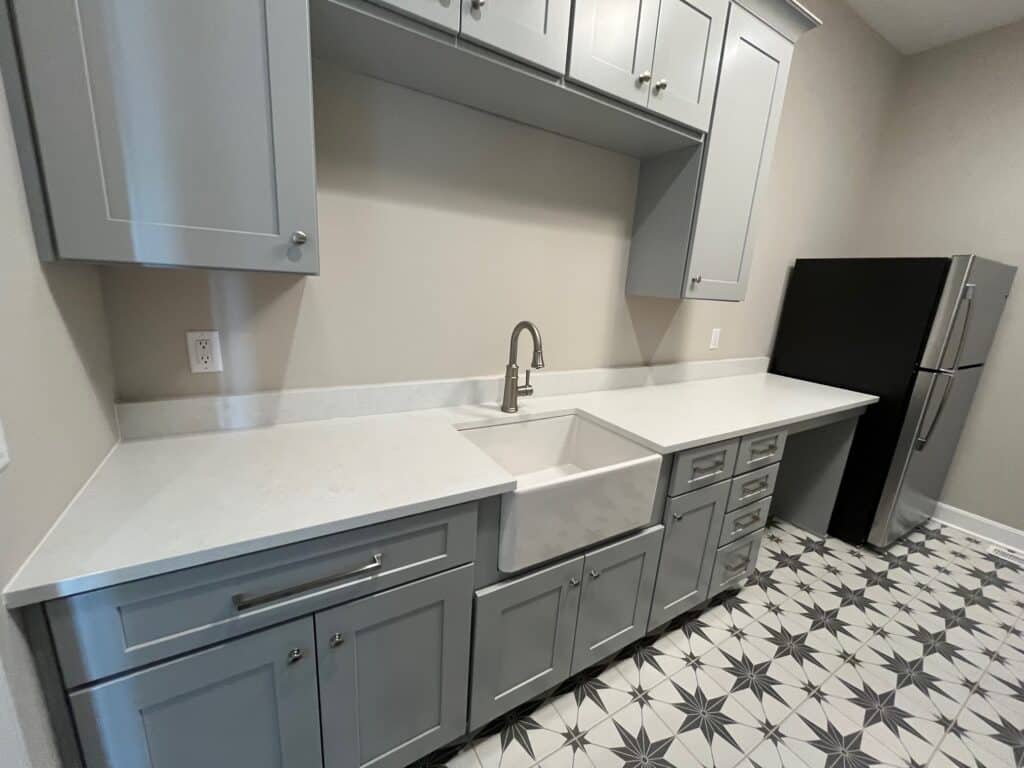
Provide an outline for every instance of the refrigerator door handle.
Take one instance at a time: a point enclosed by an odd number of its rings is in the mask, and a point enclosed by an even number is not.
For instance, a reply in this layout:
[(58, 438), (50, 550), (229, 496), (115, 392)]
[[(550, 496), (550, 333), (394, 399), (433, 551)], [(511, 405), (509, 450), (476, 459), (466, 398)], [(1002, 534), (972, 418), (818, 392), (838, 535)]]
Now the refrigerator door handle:
[[(946, 379), (943, 392), (930, 425), (925, 430), (923, 418), (914, 446), (916, 450), (920, 451), (924, 449), (941, 417), (955, 384), (955, 371), (943, 370), (938, 374)], [(931, 399), (931, 395), (934, 391), (934, 386), (923, 408), (923, 414), (927, 414)]]
[(958, 304), (965, 304), (963, 325), (962, 330), (952, 364), (948, 367), (941, 367), (949, 347), (948, 343), (939, 357), (938, 363), (940, 372), (947, 373), (955, 372), (959, 366), (966, 340), (968, 335), (976, 285), (971, 283), (965, 283)]

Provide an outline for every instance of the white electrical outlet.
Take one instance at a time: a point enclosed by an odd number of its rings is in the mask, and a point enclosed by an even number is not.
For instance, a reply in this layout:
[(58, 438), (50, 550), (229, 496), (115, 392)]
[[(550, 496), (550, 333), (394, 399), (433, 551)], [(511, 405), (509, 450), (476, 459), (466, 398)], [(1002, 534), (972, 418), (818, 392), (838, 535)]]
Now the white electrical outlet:
[(710, 342), (709, 345), (709, 349), (718, 349), (720, 344), (721, 328), (713, 328), (711, 332)]
[(10, 463), (10, 458), (3, 427), (2, 421), (0, 421), (0, 472)]
[(191, 373), (202, 373), (223, 372), (223, 366), (219, 335), (219, 331), (213, 330), (211, 331), (191, 331), (186, 333), (187, 347)]

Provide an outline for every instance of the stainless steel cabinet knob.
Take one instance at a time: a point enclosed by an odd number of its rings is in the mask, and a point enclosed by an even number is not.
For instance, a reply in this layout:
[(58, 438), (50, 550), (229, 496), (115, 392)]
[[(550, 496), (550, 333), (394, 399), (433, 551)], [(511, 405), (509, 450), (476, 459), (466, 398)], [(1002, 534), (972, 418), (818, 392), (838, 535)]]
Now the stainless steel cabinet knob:
[(574, 577), (570, 577), (569, 583), (571, 587), (575, 587), (579, 586), (580, 582), (579, 578)]
[(643, 85), (650, 81), (652, 77), (651, 71), (645, 71), (637, 77), (637, 85), (638, 87)]
[(304, 651), (300, 648), (294, 648), (289, 651), (287, 656), (287, 660), (289, 664), (293, 664), (299, 661), (304, 658)]
[(656, 92), (660, 92), (668, 88), (668, 81), (665, 79), (661, 79), (654, 83), (654, 88)]
[(344, 643), (344, 638), (343, 634), (339, 633), (334, 633), (331, 637), (329, 641), (330, 647), (334, 648), (339, 646)]
[(306, 233), (300, 230), (296, 230), (291, 236), (291, 242), (296, 245), (302, 245), (306, 243), (308, 239), (308, 237)]
[(696, 275), (691, 279), (692, 283), (696, 284), (700, 284), (702, 281), (702, 276), (700, 275)]
[(596, 579), (600, 577), (601, 573), (595, 569), (590, 570), (590, 576), (594, 579)]
[(485, 4), (487, 0), (471, 0), (471, 8), (477, 10), (481, 9)]
[(678, 512), (674, 512), (673, 514), (672, 512), (672, 518), (677, 521), (681, 520), (683, 518), (683, 514)]

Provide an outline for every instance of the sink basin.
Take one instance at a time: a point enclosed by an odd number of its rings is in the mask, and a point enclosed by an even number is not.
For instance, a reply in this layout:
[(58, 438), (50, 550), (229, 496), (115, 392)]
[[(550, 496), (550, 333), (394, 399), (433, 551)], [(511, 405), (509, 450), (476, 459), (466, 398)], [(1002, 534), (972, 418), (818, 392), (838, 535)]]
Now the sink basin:
[(662, 457), (577, 413), (483, 426), (464, 425), (459, 431), (517, 478), (517, 488), (501, 497), (498, 567), (504, 572), (515, 572), (651, 523)]

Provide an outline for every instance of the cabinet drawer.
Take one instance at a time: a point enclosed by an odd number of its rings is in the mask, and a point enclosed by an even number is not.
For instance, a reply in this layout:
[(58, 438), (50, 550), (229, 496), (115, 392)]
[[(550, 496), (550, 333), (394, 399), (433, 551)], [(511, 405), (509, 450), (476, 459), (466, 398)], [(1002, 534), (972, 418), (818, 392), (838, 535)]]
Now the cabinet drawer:
[(553, 687), (569, 676), (580, 596), (584, 557), (580, 557), (477, 591), (475, 605), (470, 728), (475, 729)]
[(678, 495), (707, 486), (728, 478), (733, 474), (739, 445), (739, 440), (731, 440), (684, 451), (675, 456), (670, 486), (669, 495), (673, 496)]
[(727, 508), (731, 511), (750, 504), (763, 498), (769, 496), (773, 493), (778, 472), (778, 464), (773, 464), (756, 471), (737, 476), (733, 480)]
[(716, 555), (709, 596), (713, 596), (725, 590), (740, 587), (755, 568), (760, 545), (764, 534), (762, 529), (732, 543), (719, 548)]
[(724, 545), (741, 538), (746, 535), (762, 528), (766, 525), (771, 501), (770, 495), (750, 505), (729, 512), (725, 517), (719, 544)]
[(786, 441), (787, 434), (786, 430), (776, 430), (745, 437), (741, 439), (735, 471), (740, 474), (752, 470), (781, 461)]
[(65, 683), (74, 686), (246, 633), (258, 628), (354, 599), (472, 561), (475, 553), (476, 504), (467, 504), (193, 568), (49, 602), (46, 607)]

